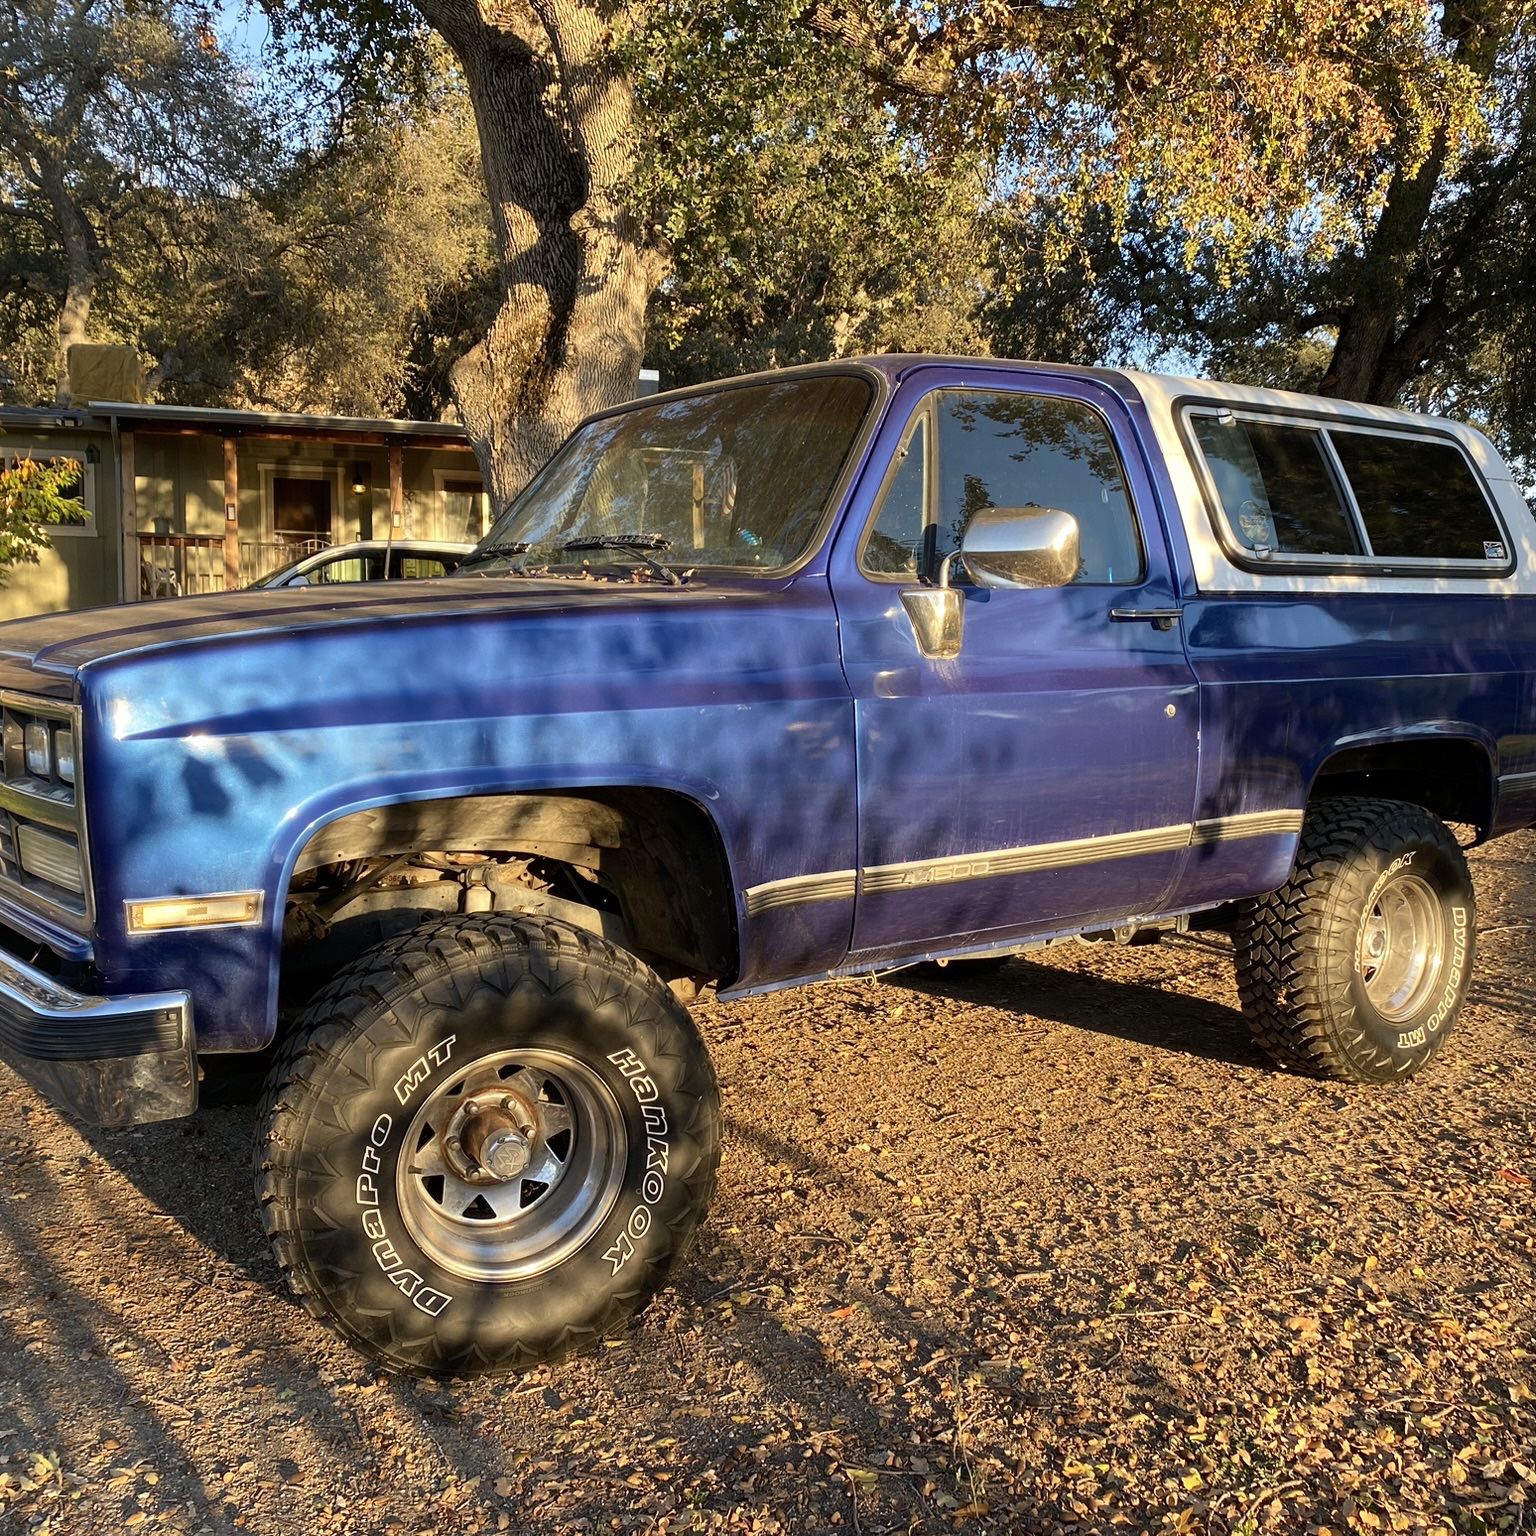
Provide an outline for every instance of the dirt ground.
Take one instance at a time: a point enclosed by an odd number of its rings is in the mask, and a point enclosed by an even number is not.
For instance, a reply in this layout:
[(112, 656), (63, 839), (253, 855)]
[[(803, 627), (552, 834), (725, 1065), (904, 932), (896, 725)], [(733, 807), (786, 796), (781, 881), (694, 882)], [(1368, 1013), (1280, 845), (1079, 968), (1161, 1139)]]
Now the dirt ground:
[(1224, 946), (1195, 938), (1136, 950), (1059, 946), (987, 978), (838, 983), (700, 1011), (722, 1078), (728, 1133), (717, 1207), (676, 1283), (612, 1348), (518, 1380), (443, 1387), (385, 1378), (365, 1365), (278, 1291), (248, 1187), (251, 1108), (207, 1109), (194, 1120), (119, 1134), (82, 1134), (0, 1070), (0, 1529), (39, 1533), (418, 1533), (617, 1531), (1146, 1531), (1151, 1532), (1536, 1531), (1536, 1033), (1536, 835), (1473, 856), (1483, 920), (1477, 978), (1464, 1022), (1429, 1075), (1389, 1092), (1319, 1084), (1272, 1070), (1247, 1043)]

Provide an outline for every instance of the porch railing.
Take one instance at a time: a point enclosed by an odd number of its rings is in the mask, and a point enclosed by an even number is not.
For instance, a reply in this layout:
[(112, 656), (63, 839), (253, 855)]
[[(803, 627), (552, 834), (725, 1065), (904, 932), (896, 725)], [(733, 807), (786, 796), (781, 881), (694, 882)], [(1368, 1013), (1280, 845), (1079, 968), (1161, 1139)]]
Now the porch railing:
[[(138, 537), (139, 579), (138, 593), (141, 600), (214, 593), (226, 590), (225, 540), (222, 536), (140, 533)], [(237, 586), (248, 586), (299, 557), (329, 548), (330, 540), (323, 538), (240, 540)]]

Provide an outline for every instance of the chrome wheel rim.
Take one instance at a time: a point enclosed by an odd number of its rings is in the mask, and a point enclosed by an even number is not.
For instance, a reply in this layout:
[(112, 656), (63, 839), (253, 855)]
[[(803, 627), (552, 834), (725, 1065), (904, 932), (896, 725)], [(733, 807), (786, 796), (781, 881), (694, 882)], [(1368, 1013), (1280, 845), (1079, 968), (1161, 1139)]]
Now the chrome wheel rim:
[[(407, 1129), (396, 1175), (401, 1216), (413, 1240), (440, 1266), (471, 1281), (506, 1282), (534, 1277), (558, 1265), (586, 1242), (612, 1209), (622, 1184), (628, 1150), (624, 1124), (615, 1095), (592, 1069), (573, 1056), (543, 1048), (499, 1052), (471, 1063), (437, 1089), (422, 1106)], [(523, 1160), (526, 1165), (502, 1178), (476, 1162), (464, 1147), (490, 1139), (463, 1135), (466, 1125), (475, 1131), (489, 1112), (507, 1129), (499, 1142), (515, 1141), (518, 1151), (510, 1158), (492, 1159), (506, 1169)]]
[(1357, 962), (1368, 1000), (1380, 1016), (1394, 1023), (1414, 1017), (1435, 994), (1443, 967), (1445, 926), (1442, 904), (1431, 886), (1419, 876), (1403, 871), (1380, 888), (1362, 924)]

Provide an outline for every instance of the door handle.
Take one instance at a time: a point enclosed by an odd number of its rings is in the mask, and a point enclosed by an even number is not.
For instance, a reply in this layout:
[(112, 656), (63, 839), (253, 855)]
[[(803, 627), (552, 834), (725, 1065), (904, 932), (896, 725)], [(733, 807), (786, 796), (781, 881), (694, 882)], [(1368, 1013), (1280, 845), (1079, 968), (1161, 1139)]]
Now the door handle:
[(1169, 631), (1182, 617), (1182, 609), (1177, 607), (1167, 608), (1112, 608), (1109, 615), (1111, 621), (1124, 622), (1147, 622), (1160, 631)]

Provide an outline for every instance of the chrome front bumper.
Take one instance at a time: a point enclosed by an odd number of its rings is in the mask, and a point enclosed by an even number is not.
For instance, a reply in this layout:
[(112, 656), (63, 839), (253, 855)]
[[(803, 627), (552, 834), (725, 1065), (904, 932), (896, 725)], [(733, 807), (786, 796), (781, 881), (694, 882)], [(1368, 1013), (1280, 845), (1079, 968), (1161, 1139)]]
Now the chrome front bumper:
[(180, 991), (97, 998), (76, 993), (10, 955), (0, 951), (0, 1057), (43, 1094), (87, 1123), (104, 1127), (121, 1127), (176, 1118), (193, 1113), (197, 1104), (197, 1076), (190, 996)]

